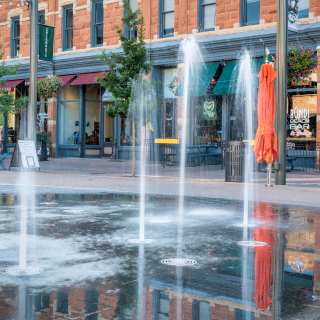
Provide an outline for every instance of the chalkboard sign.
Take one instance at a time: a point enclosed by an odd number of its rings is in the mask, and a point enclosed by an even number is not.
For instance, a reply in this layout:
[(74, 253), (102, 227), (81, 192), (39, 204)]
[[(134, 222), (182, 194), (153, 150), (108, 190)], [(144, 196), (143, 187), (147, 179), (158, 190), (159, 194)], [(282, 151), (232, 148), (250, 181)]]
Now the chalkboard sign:
[(9, 171), (11, 167), (20, 167), (26, 169), (33, 169), (40, 168), (38, 160), (34, 141), (22, 140), (18, 140), (18, 142), (15, 147), (13, 155), (11, 161), (9, 169)]

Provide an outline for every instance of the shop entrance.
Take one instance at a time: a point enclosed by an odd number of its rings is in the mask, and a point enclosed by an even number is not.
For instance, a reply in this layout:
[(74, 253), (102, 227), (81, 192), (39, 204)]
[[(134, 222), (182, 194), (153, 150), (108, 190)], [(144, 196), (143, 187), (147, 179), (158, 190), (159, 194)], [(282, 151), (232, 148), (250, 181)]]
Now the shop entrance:
[(112, 153), (112, 145), (114, 137), (113, 136), (113, 123), (114, 123), (113, 119), (104, 114), (104, 119), (103, 138), (103, 157), (111, 157)]

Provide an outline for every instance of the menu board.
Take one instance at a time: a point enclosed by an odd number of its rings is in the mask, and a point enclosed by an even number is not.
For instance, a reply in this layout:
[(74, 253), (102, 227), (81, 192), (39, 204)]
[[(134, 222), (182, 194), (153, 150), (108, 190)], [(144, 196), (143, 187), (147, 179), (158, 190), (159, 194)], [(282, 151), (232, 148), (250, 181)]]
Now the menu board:
[(13, 156), (11, 161), (10, 168), (13, 167), (19, 167), (32, 169), (33, 168), (40, 168), (37, 156), (36, 149), (34, 141), (24, 140), (18, 140), (18, 142), (16, 145)]

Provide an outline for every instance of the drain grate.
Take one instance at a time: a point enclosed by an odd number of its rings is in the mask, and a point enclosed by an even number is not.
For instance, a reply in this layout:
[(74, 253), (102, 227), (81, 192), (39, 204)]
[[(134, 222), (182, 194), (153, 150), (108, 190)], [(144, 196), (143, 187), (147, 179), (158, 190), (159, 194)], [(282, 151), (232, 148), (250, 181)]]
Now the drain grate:
[(153, 243), (156, 241), (152, 239), (146, 239), (142, 240), (138, 239), (128, 239), (127, 241), (130, 243)]
[(42, 269), (33, 267), (27, 267), (25, 271), (23, 272), (21, 272), (19, 267), (17, 266), (15, 267), (11, 267), (2, 271), (3, 274), (15, 276), (26, 276), (38, 274), (42, 272)]
[(197, 261), (192, 259), (174, 258), (170, 258), (172, 259), (165, 259), (161, 260), (162, 265), (163, 264), (175, 266), (189, 266), (197, 264)]
[(268, 243), (259, 241), (240, 241), (236, 243), (241, 246), (252, 247), (260, 247), (268, 245)]
[(238, 224), (233, 224), (233, 226), (237, 227), (246, 228), (244, 227), (251, 228), (257, 227), (257, 225), (252, 223), (246, 224), (240, 223), (236, 223)]

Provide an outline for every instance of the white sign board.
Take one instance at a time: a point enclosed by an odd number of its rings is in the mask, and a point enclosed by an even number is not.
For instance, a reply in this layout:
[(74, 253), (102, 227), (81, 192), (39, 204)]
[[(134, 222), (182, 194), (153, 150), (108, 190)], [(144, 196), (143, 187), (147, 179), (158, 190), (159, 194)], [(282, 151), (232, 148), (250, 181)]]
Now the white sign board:
[(36, 168), (40, 168), (37, 156), (36, 149), (34, 141), (24, 140), (18, 140), (18, 142), (16, 145), (13, 156), (11, 162), (10, 167), (21, 167), (31, 169)]
[(288, 29), (295, 32), (298, 32), (297, 24), (298, 20), (299, 8), (299, 0), (289, 0), (288, 3)]

